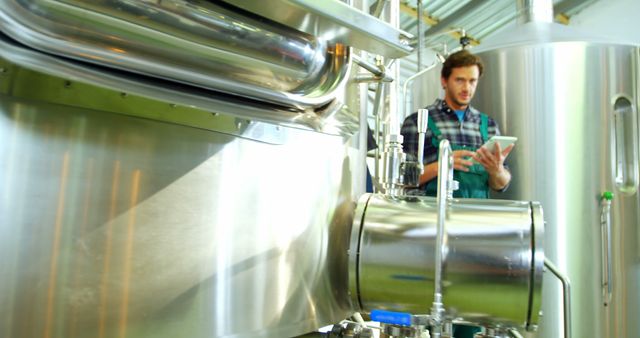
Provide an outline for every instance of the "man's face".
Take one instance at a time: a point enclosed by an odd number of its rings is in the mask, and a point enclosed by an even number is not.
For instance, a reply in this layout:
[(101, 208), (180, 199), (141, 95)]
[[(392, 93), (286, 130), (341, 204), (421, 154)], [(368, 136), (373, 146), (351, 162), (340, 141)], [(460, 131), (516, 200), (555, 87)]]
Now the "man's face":
[(471, 66), (452, 68), (452, 71), (448, 79), (441, 78), (442, 85), (445, 90), (445, 99), (452, 109), (463, 109), (468, 106), (475, 92), (479, 76), (479, 68), (475, 65)]

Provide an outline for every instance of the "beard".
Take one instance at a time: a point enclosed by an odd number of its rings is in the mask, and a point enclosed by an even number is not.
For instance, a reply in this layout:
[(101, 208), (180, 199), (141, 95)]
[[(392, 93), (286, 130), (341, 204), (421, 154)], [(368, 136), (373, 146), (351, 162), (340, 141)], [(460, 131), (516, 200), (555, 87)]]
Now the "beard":
[(457, 98), (458, 97), (453, 96), (452, 99), (452, 100), (456, 105), (461, 106), (465, 106), (469, 105), (471, 99), (470, 97), (465, 101), (462, 100)]
[(462, 107), (468, 106), (473, 96), (471, 94), (467, 94), (467, 99), (462, 99), (457, 95), (449, 89), (447, 88), (445, 92), (448, 99), (457, 106)]

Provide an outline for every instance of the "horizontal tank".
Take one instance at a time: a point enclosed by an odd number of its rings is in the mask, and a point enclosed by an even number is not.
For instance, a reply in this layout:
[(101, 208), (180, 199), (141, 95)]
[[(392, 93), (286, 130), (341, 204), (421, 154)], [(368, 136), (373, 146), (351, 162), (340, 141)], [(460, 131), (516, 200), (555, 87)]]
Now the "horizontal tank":
[[(448, 319), (490, 327), (512, 327), (533, 330), (538, 323), (544, 255), (544, 221), (540, 204), (529, 202), (500, 200), (454, 199), (449, 201), (446, 213), (446, 233), (442, 289), (442, 299)], [(369, 312), (376, 309), (405, 312), (421, 315), (430, 313), (433, 300), (438, 209), (435, 198), (414, 196), (394, 197), (376, 194), (363, 195), (357, 208), (350, 249), (350, 288), (353, 301), (362, 311)]]

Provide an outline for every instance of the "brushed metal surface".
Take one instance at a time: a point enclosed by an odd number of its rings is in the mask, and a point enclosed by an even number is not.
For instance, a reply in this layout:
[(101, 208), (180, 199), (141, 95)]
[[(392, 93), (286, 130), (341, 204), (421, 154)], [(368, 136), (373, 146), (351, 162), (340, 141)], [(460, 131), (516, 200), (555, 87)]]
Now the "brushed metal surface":
[(0, 29), (15, 40), (42, 51), (82, 61), (183, 83), (220, 92), (273, 103), (300, 110), (311, 107), (316, 108), (333, 101), (336, 91), (344, 90), (349, 66), (348, 49), (342, 45), (328, 45), (326, 41), (265, 20), (237, 13), (221, 5), (206, 1), (138, 1), (120, 0), (98, 1), (76, 0), (1, 0), (0, 5)]
[(274, 145), (203, 130), (105, 112), (0, 95), (0, 315), (0, 336), (28, 338), (120, 337), (125, 338), (156, 337), (291, 337), (346, 318), (350, 310), (347, 292), (347, 250), (355, 196), (353, 183), (364, 179), (359, 169), (364, 165), (349, 138), (287, 128), (288, 143)]
[[(530, 324), (530, 314), (539, 312), (539, 302), (533, 298), (539, 298), (542, 267), (544, 257), (543, 244), (539, 239), (545, 233), (540, 206), (529, 202), (496, 200), (454, 199), (447, 212), (446, 229), (448, 236), (443, 282), (443, 302), (450, 318), (489, 326), (504, 325), (523, 327)], [(350, 290), (355, 303), (368, 312), (374, 309), (382, 309), (428, 315), (434, 292), (434, 260), (437, 210), (435, 197), (391, 197), (380, 195), (368, 195), (362, 197), (357, 208), (351, 242), (350, 275), (356, 275), (358, 281), (351, 280)], [(538, 307), (530, 309), (531, 304)]]
[[(572, 324), (574, 337), (637, 337), (640, 330), (640, 296), (638, 286), (640, 282), (639, 245), (640, 203), (636, 189), (621, 189), (616, 184), (614, 136), (614, 109), (617, 98), (626, 97), (631, 102), (633, 114), (637, 114), (638, 94), (638, 47), (578, 39), (572, 42), (539, 42), (522, 37), (522, 42), (510, 42), (508, 47), (494, 47), (480, 53), (487, 69), (477, 92), (474, 105), (497, 120), (504, 135), (518, 136), (518, 142), (508, 160), (514, 178), (509, 189), (503, 196), (514, 199), (539, 201), (545, 207), (546, 233), (546, 255), (563, 271), (567, 273), (572, 283)], [(602, 300), (600, 212), (599, 199), (603, 191), (615, 192), (611, 210), (613, 251), (612, 264), (613, 292), (611, 306), (604, 307)], [(545, 273), (543, 304), (544, 315), (538, 337), (553, 338), (562, 336), (562, 312), (560, 285), (551, 275)]]

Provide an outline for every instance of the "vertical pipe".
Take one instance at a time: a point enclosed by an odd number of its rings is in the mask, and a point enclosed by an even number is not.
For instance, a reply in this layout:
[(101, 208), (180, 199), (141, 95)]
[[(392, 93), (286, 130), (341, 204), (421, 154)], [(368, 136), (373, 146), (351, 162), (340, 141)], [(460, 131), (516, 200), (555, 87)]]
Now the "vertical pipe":
[(419, 71), (422, 67), (422, 57), (423, 39), (424, 41), (422, 29), (423, 5), (423, 0), (418, 0), (417, 3), (417, 70)]
[(563, 295), (564, 317), (563, 315), (564, 323), (564, 338), (572, 338), (571, 327), (571, 299), (570, 282), (567, 276), (560, 272), (558, 268), (549, 260), (546, 257), (544, 261), (544, 266), (548, 269), (560, 280), (563, 285)]
[[(388, 100), (387, 119), (384, 120), (388, 122), (388, 134), (393, 135), (400, 134), (399, 113), (398, 104), (399, 106), (399, 88), (398, 79), (400, 79), (400, 66), (399, 62), (394, 62), (390, 67), (389, 72), (396, 81), (394, 81), (388, 85)], [(390, 1), (388, 8), (388, 21), (391, 26), (395, 28), (399, 28), (400, 6), (399, 0)]]
[(518, 18), (518, 24), (524, 24), (530, 22), (540, 22), (553, 23), (553, 0), (517, 0), (517, 7), (519, 15)]
[(442, 297), (442, 272), (444, 264), (447, 241), (447, 236), (445, 224), (446, 218), (446, 209), (452, 197), (453, 185), (453, 160), (451, 148), (448, 139), (443, 139), (439, 144), (438, 167), (437, 200), (437, 227), (435, 251), (435, 267), (434, 290), (434, 298), (431, 310), (432, 333), (434, 338), (441, 338), (442, 335), (444, 307)]
[[(379, 183), (380, 179), (380, 149), (384, 143), (384, 139), (380, 139), (380, 126), (381, 122), (380, 115), (380, 109), (384, 95), (385, 84), (381, 82), (377, 84), (374, 102), (373, 115), (375, 119), (375, 126), (374, 137), (377, 146), (375, 150), (375, 157), (374, 174), (372, 179)], [(377, 185), (373, 183), (373, 191), (377, 193)]]
[(437, 228), (436, 247), (435, 258), (436, 262), (434, 287), (436, 294), (442, 294), (441, 285), (441, 280), (443, 260), (443, 255), (446, 238), (445, 226), (446, 216), (446, 208), (449, 201), (452, 198), (450, 188), (452, 185), (450, 181), (451, 177), (450, 172), (453, 170), (451, 152), (451, 148), (448, 140), (444, 139), (439, 144), (438, 178), (437, 191)]

